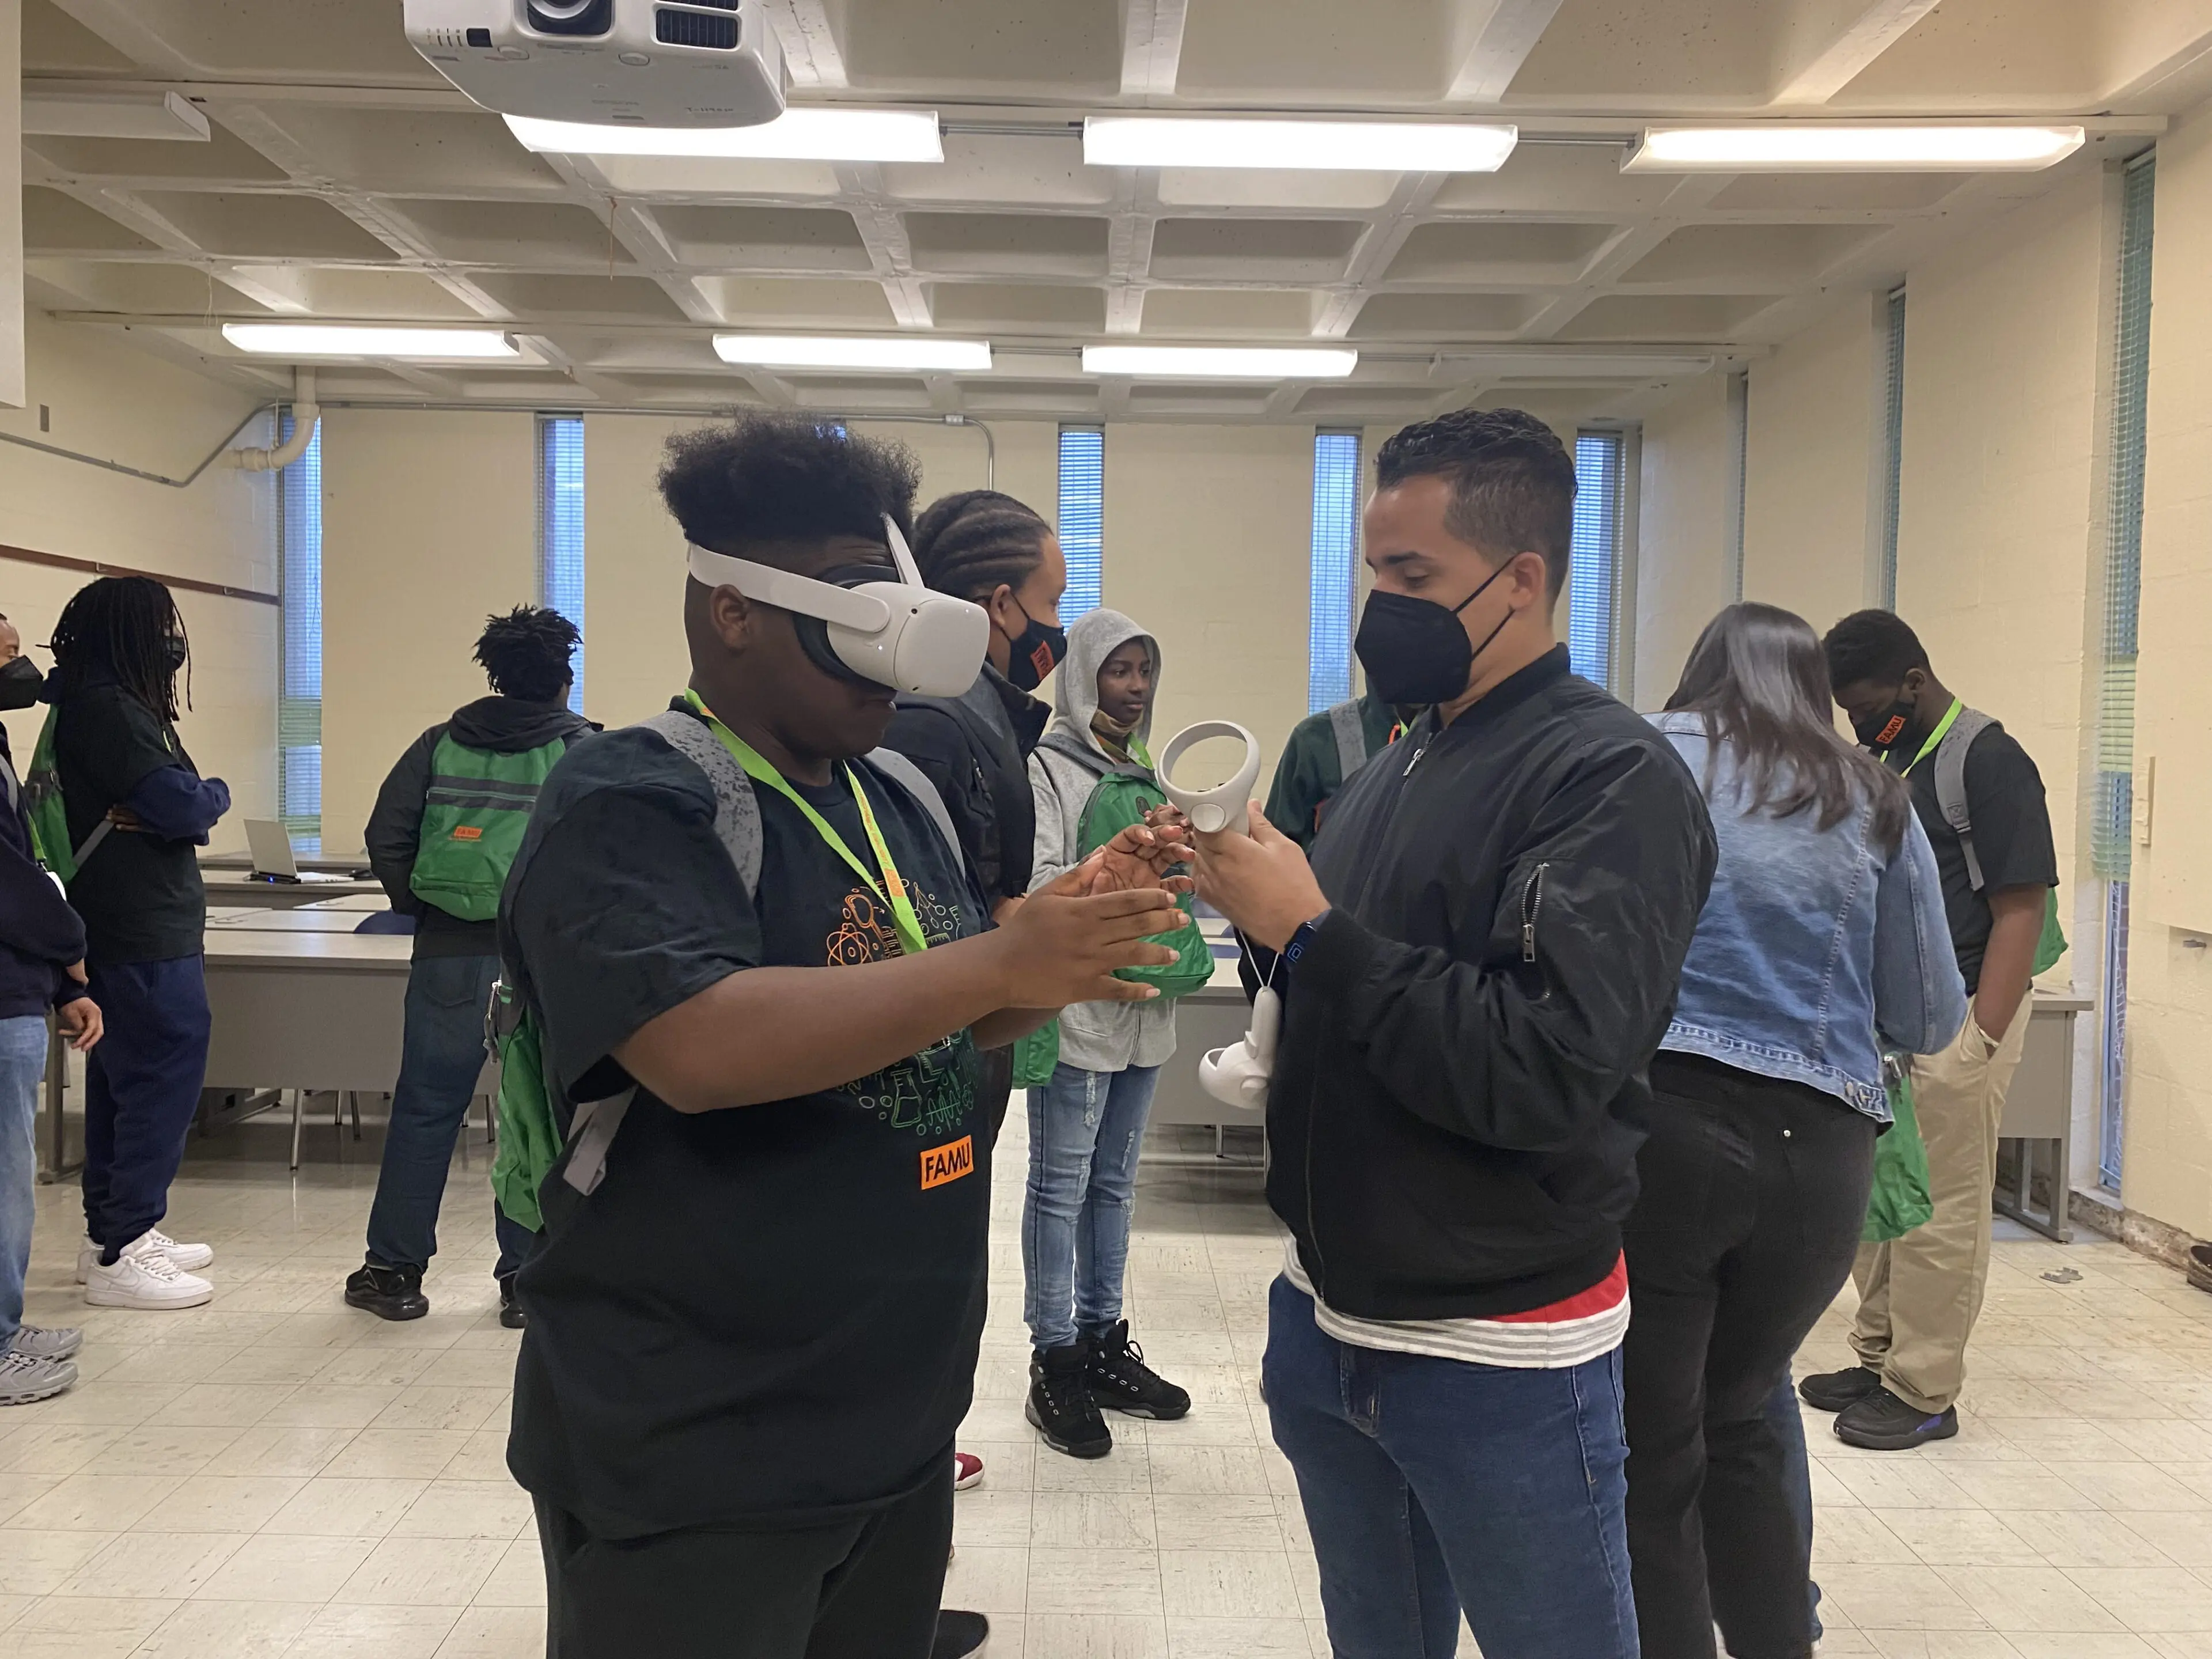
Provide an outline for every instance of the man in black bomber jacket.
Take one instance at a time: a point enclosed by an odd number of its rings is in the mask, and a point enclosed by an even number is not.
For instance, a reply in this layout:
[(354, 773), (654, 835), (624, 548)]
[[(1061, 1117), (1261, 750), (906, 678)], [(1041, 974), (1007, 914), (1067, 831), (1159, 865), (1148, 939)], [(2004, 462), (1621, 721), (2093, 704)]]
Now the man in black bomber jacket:
[(1668, 1024), (1680, 969), (1715, 866), (1716, 842), (1695, 781), (1653, 727), (1571, 670), (1552, 617), (1567, 574), (1575, 473), (1558, 438), (1520, 410), (1463, 411), (1405, 428), (1381, 447), (1363, 538), (1375, 581), (1355, 642), (1371, 690), (1392, 703), (1437, 705), (1339, 795), (1308, 857), (1254, 810), (1252, 835), (1200, 837), (1199, 891), (1235, 921), (1285, 1004), (1267, 1108), (1270, 1203), (1293, 1235), (1284, 1275), (1273, 1285), (1264, 1386), (1275, 1439), (1293, 1464), (1320, 1563), (1329, 1633), (1337, 1650), (1387, 1656), (1449, 1650), (1462, 1605), (1483, 1650), (1528, 1659), (1634, 1659), (1638, 1648), (1626, 1541), (1619, 1349), (1629, 1313), (1620, 1224), (1632, 1203), (1647, 1063)]

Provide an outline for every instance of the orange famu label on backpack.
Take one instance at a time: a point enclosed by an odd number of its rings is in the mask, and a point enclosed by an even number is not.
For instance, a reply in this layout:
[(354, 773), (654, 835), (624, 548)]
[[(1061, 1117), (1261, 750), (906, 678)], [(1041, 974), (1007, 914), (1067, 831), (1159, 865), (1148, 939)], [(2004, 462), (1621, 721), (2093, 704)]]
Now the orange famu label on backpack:
[(972, 1136), (964, 1136), (957, 1141), (924, 1151), (920, 1154), (921, 1189), (926, 1190), (962, 1178), (972, 1172), (975, 1164)]
[(463, 824), (455, 826), (451, 837), (456, 840), (472, 841), (480, 839), (483, 832), (480, 826)]

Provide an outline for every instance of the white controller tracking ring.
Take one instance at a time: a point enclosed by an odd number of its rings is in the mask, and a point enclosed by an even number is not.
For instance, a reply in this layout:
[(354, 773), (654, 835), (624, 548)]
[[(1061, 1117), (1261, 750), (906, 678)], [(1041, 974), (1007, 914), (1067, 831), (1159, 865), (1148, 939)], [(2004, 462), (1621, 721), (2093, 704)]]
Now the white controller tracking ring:
[[(1260, 750), (1250, 731), (1234, 722), (1215, 720), (1198, 722), (1176, 733), (1161, 752), (1155, 773), (1164, 793), (1200, 832), (1214, 833), (1227, 830), (1249, 835), (1249, 801), (1259, 769)], [(1172, 779), (1173, 768), (1180, 757), (1195, 744), (1222, 738), (1239, 739), (1244, 746), (1244, 757), (1234, 775), (1227, 781), (1211, 788), (1196, 790), (1178, 787)]]

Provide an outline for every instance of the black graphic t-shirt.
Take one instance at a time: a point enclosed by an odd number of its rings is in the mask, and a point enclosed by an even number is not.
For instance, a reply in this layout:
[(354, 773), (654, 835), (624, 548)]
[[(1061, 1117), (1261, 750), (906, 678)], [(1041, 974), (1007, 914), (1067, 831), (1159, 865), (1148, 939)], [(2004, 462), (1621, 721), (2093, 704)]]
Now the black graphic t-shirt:
[[(544, 1188), (547, 1229), (520, 1279), (530, 1319), (518, 1365), (508, 1463), (520, 1482), (609, 1536), (707, 1525), (781, 1525), (856, 1512), (895, 1499), (939, 1470), (967, 1407), (984, 1311), (990, 1149), (975, 1103), (980, 1058), (965, 1030), (882, 1071), (799, 1099), (684, 1115), (640, 1090), (610, 1152), (604, 1181), (587, 1198), (553, 1177)], [(501, 951), (521, 969), (540, 1018), (552, 1073), (569, 1102), (604, 1097), (629, 1083), (611, 1052), (642, 1024), (731, 974), (758, 966), (827, 968), (889, 958), (900, 949), (890, 912), (788, 800), (758, 788), (764, 853), (757, 899), (748, 895), (714, 826), (713, 790), (705, 775), (653, 732), (630, 727), (577, 744), (549, 776), (501, 909)], [(932, 945), (980, 932), (987, 912), (925, 809), (889, 778), (854, 765)], [(875, 863), (849, 792), (842, 783), (803, 793), (870, 869)]]

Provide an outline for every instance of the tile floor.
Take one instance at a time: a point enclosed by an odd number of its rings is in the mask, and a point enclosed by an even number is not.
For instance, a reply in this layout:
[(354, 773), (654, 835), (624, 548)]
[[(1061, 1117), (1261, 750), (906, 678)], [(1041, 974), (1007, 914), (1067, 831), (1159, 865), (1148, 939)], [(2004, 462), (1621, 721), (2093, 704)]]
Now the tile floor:
[[(542, 1651), (542, 1580), (526, 1504), (501, 1462), (514, 1336), (495, 1326), (482, 1148), (455, 1175), (431, 1318), (395, 1327), (342, 1307), (337, 1290), (359, 1254), (378, 1141), (334, 1142), (325, 1118), (296, 1182), (284, 1169), (285, 1125), (264, 1119), (194, 1144), (172, 1209), (174, 1232), (217, 1247), (216, 1304), (170, 1316), (82, 1310), (69, 1277), (79, 1219), (69, 1187), (42, 1188), (30, 1304), (33, 1320), (85, 1324), (84, 1380), (69, 1395), (0, 1415), (0, 1655), (16, 1659), (520, 1659)], [(2212, 1659), (2212, 1302), (2167, 1270), (2101, 1241), (2061, 1247), (2014, 1232), (1998, 1244), (1961, 1437), (1912, 1455), (1851, 1453), (1812, 1420), (1827, 1656), (1950, 1659)], [(988, 1458), (987, 1484), (958, 1498), (958, 1547), (947, 1599), (993, 1615), (998, 1659), (1244, 1659), (1327, 1654), (1309, 1548), (1287, 1467), (1268, 1443), (1254, 1382), (1279, 1243), (1249, 1172), (1147, 1164), (1130, 1268), (1130, 1310), (1150, 1356), (1200, 1402), (1179, 1425), (1116, 1424), (1115, 1454), (1085, 1465), (1036, 1449), (1023, 1420), (1017, 1181), (1001, 1178), (996, 1195), (992, 1319), (964, 1445)], [(1844, 1363), (1839, 1309), (1801, 1356), (1808, 1369)], [(1018, 1114), (1001, 1150), (1009, 1169), (1022, 1158)]]

